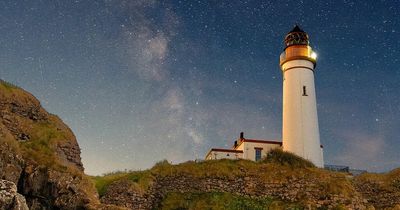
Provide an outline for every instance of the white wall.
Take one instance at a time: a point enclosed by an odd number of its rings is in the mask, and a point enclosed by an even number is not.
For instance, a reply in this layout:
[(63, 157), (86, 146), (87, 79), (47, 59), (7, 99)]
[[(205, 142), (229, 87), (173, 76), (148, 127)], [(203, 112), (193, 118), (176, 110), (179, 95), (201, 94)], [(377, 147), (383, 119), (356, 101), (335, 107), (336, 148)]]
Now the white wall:
[[(284, 76), (283, 87), (283, 118), (282, 133), (283, 149), (298, 155), (313, 162), (318, 167), (323, 167), (323, 159), (320, 145), (320, 141), (318, 121), (314, 80), (314, 72), (309, 69), (314, 69), (314, 65), (311, 61), (305, 60), (292, 60), (282, 64), (283, 78)], [(303, 86), (306, 86), (307, 92), (307, 96), (303, 96)]]
[(246, 159), (255, 161), (255, 148), (263, 148), (261, 152), (261, 156), (262, 158), (266, 157), (267, 153), (271, 150), (275, 148), (279, 148), (282, 147), (278, 144), (271, 144), (261, 143), (247, 142), (243, 142), (241, 146), (243, 145), (243, 159)]
[(206, 160), (221, 159), (238, 159), (243, 157), (243, 155), (242, 153), (228, 152), (214, 151), (212, 151), (207, 155)]
[(244, 149), (244, 144), (242, 144), (244, 143), (240, 144), (240, 140), (238, 140), (239, 145), (236, 149), (236, 150), (243, 151)]

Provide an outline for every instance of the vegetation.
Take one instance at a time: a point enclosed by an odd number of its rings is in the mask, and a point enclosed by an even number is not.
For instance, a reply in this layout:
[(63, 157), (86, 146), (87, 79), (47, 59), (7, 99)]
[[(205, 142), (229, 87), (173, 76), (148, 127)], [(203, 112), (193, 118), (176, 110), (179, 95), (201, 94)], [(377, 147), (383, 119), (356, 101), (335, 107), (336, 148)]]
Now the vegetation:
[(383, 189), (383, 190), (392, 191), (400, 191), (400, 168), (393, 170), (388, 173), (384, 174), (372, 173), (365, 173), (355, 178), (357, 179), (357, 180), (365, 183), (366, 182), (379, 183), (379, 187)]
[[(328, 197), (334, 195), (344, 195), (350, 198), (355, 192), (351, 182), (344, 173), (326, 171), (317, 168), (308, 161), (292, 154), (284, 152), (280, 150), (273, 150), (268, 155), (266, 159), (256, 162), (242, 159), (236, 160), (230, 160), (226, 159), (218, 160), (211, 160), (198, 162), (190, 161), (175, 165), (171, 164), (166, 160), (159, 162), (151, 169), (145, 171), (115, 172), (101, 176), (91, 177), (101, 197), (104, 195), (108, 187), (113, 183), (120, 180), (128, 180), (132, 182), (134, 187), (138, 188), (143, 192), (152, 184), (154, 177), (178, 177), (183, 176), (197, 178), (206, 178), (211, 177), (226, 180), (235, 180), (238, 178), (246, 176), (253, 177), (258, 177), (261, 183), (277, 183), (275, 182), (287, 183), (294, 179), (313, 180), (319, 180), (311, 187), (320, 190), (320, 197)], [(299, 204), (287, 204), (270, 198), (266, 199), (245, 198), (227, 193), (218, 192), (212, 193), (200, 193), (196, 192), (183, 194), (170, 192), (163, 200), (160, 209), (269, 209), (298, 209), (301, 203), (305, 204), (300, 197)], [(307, 201), (307, 195), (304, 193), (303, 201)]]
[[(0, 98), (3, 102), (0, 107), (5, 119), (0, 124), (0, 149), (6, 149), (8, 152), (16, 154), (20, 157), (24, 164), (28, 166), (34, 166), (35, 170), (39, 171), (36, 178), (40, 176), (46, 176), (49, 170), (61, 173), (54, 173), (54, 179), (66, 176), (70, 176), (74, 178), (75, 185), (87, 195), (86, 199), (93, 201), (98, 200), (96, 190), (91, 179), (76, 167), (73, 164), (67, 165), (65, 160), (57, 154), (57, 146), (61, 143), (69, 141), (74, 141), (75, 138), (69, 128), (56, 116), (48, 113), (40, 107), (40, 103), (34, 96), (13, 84), (7, 82), (0, 79)], [(34, 186), (36, 191), (42, 186)], [(44, 194), (53, 192), (44, 192)]]
[(9, 82), (5, 81), (1, 79), (0, 80), (0, 88), (3, 89), (11, 90), (14, 89), (19, 89), (19, 87)]
[(7, 97), (11, 97), (18, 96), (16, 97), (27, 95), (29, 95), (30, 94), (24, 91), (20, 88), (17, 86), (13, 84), (8, 82), (1, 79), (0, 80), (0, 95), (3, 95)]
[(255, 199), (238, 196), (227, 193), (214, 192), (212, 193), (189, 193), (185, 194), (179, 193), (168, 193), (161, 203), (157, 209), (164, 210), (223, 210), (227, 209), (232, 210), (242, 210), (246, 209), (257, 210), (265, 210), (272, 209), (277, 210), (282, 209), (304, 209), (304, 206), (297, 204), (279, 201), (271, 198)]
[(40, 164), (63, 171), (68, 170), (68, 167), (64, 166), (60, 161), (55, 152), (57, 144), (64, 141), (68, 141), (72, 138), (71, 134), (62, 129), (56, 126), (60, 120), (57, 116), (49, 115), (49, 119), (46, 121), (37, 122), (33, 123), (20, 120), (20, 127), (29, 127), (29, 131), (27, 128), (27, 132), (29, 135), (29, 140), (20, 142), (20, 147), (24, 156), (29, 157), (33, 160)]
[(149, 187), (151, 183), (152, 179), (152, 175), (151, 175), (149, 170), (145, 171), (129, 172), (115, 172), (107, 174), (103, 176), (95, 176), (91, 177), (92, 180), (100, 196), (104, 195), (106, 191), (108, 186), (114, 182), (120, 180), (128, 180), (134, 183), (134, 187), (135, 186), (139, 188), (139, 190), (143, 191)]
[(303, 158), (293, 154), (289, 152), (285, 152), (280, 149), (274, 149), (269, 152), (266, 159), (262, 161), (273, 163), (275, 163), (279, 164), (296, 168), (311, 168), (315, 167), (313, 163)]

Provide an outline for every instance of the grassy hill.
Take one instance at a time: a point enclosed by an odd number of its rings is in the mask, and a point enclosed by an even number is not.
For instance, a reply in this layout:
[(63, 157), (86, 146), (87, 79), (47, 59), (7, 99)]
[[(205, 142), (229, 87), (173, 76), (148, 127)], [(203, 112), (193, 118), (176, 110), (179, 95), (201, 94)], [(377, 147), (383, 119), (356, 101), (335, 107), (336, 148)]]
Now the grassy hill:
[[(117, 172), (92, 178), (101, 197), (102, 202), (116, 205), (123, 203), (127, 208), (135, 209), (139, 204), (151, 209), (301, 209), (310, 207), (317, 209), (362, 209), (374, 207), (378, 209), (396, 209), (400, 203), (399, 189), (400, 171), (396, 170), (386, 174), (365, 174), (355, 178), (345, 173), (333, 172), (316, 168), (308, 161), (289, 153), (278, 150), (273, 150), (264, 161), (255, 162), (246, 160), (217, 160), (198, 162), (187, 162), (176, 165), (172, 165), (165, 161), (157, 163), (153, 168), (143, 171)], [(374, 192), (382, 192), (383, 199), (389, 197), (393, 201), (385, 202), (381, 198), (370, 194), (360, 186), (366, 187)], [(380, 183), (381, 188), (376, 186), (375, 183)], [(152, 203), (146, 206), (145, 202)]]

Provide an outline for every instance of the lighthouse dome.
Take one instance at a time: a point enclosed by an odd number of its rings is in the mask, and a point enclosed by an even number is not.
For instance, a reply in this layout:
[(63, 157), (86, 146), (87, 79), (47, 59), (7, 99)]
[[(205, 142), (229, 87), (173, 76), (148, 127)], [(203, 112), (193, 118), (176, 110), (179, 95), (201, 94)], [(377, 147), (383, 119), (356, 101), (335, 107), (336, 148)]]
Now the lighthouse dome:
[(286, 48), (293, 45), (309, 45), (309, 39), (308, 34), (301, 29), (300, 28), (298, 25), (294, 25), (296, 26), (285, 36), (285, 40), (284, 40)]

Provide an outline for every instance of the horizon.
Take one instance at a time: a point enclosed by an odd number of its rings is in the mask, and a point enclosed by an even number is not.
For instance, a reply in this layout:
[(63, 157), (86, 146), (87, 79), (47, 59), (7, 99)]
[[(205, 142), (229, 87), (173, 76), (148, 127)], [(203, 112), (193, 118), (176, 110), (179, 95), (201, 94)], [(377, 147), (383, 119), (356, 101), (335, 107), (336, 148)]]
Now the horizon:
[(144, 170), (165, 159), (175, 164), (196, 159), (203, 159), (211, 147), (229, 148), (242, 131), (251, 139), (281, 140), (282, 108), (282, 78), (278, 57), (284, 48), (283, 39), (296, 23), (310, 36), (310, 45), (318, 54), (315, 79), (321, 143), (324, 147), (325, 164), (347, 166), (372, 172), (384, 172), (400, 167), (400, 129), (400, 99), (397, 94), (400, 90), (400, 50), (400, 25), (398, 21), (400, 2), (373, 1), (353, 2), (286, 1), (276, 2), (241, 1), (199, 2), (186, 1), (168, 2), (142, 0), (133, 2), (121, 0), (59, 2), (47, 1), (24, 2), (7, 0), (1, 3), (0, 52), (0, 78), (22, 88), (36, 96), (46, 110), (59, 116), (73, 131), (82, 151), (81, 157), (87, 174), (98, 175), (119, 170)]

